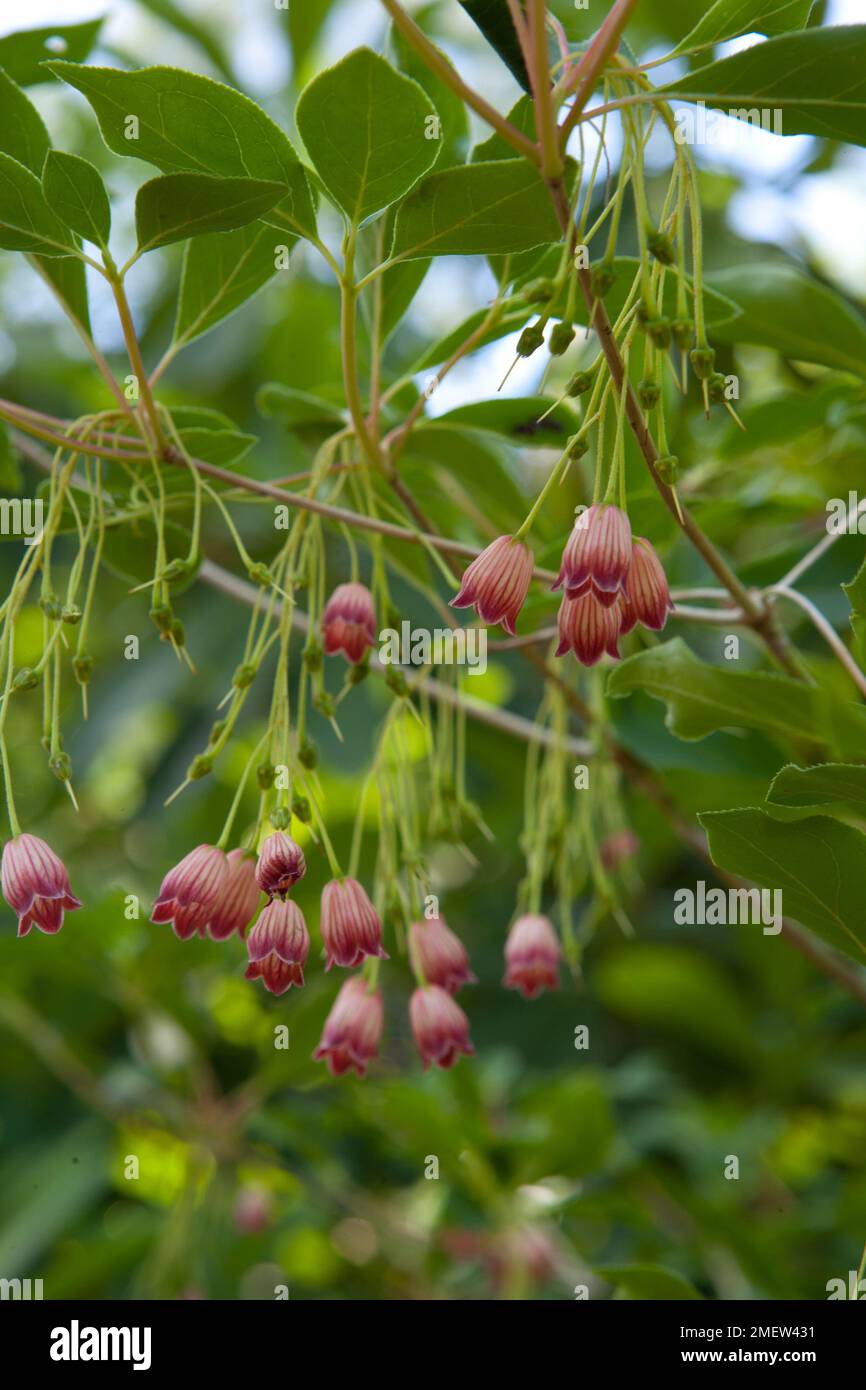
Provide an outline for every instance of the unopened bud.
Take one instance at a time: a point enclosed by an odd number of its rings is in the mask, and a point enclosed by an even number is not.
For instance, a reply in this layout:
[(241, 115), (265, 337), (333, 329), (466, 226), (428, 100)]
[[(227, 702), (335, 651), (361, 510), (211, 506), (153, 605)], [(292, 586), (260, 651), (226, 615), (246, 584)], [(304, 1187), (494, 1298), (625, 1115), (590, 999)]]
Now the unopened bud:
[(15, 675), (12, 682), (12, 690), (30, 690), (36, 688), (40, 683), (41, 677), (39, 673), (28, 667), (23, 667)]
[(616, 282), (617, 272), (612, 262), (604, 261), (591, 269), (590, 280), (592, 293), (595, 298), (603, 298)]
[(657, 473), (662, 482), (671, 487), (675, 485), (679, 475), (679, 462), (677, 457), (673, 455), (663, 455), (656, 460), (655, 467)]
[(75, 626), (80, 622), (82, 615), (81, 609), (76, 605), (70, 604), (63, 607), (61, 613), (61, 620), (65, 623), (71, 626)]
[(585, 393), (591, 389), (593, 382), (593, 377), (591, 373), (584, 371), (579, 371), (571, 377), (566, 387), (566, 394), (570, 397), (577, 397)]
[(71, 761), (68, 754), (64, 752), (59, 752), (49, 760), (49, 767), (53, 774), (61, 781), (68, 781), (71, 775)]
[(301, 744), (298, 753), (299, 760), (304, 767), (310, 770), (316, 767), (318, 760), (318, 753), (315, 744), (310, 740), (305, 738)]
[(88, 654), (82, 654), (74, 657), (72, 663), (73, 671), (78, 682), (82, 685), (86, 685), (89, 681), (93, 671), (95, 662), (93, 657)]
[(388, 666), (385, 673), (385, 684), (398, 698), (405, 698), (408, 694), (408, 686), (403, 672), (392, 666)]
[(291, 823), (291, 812), (287, 807), (277, 806), (271, 812), (269, 818), (271, 824), (276, 831), (287, 831)]
[(238, 666), (235, 670), (232, 680), (233, 686), (238, 689), (245, 689), (252, 685), (256, 675), (256, 668), (251, 664), (245, 663)]
[(678, 349), (683, 352), (687, 351), (694, 335), (694, 322), (687, 318), (676, 318), (670, 321), (674, 341)]
[(654, 319), (649, 319), (645, 325), (645, 331), (655, 346), (663, 350), (667, 350), (671, 346), (672, 334), (670, 320), (665, 317), (661, 316)]
[(57, 598), (49, 594), (45, 594), (40, 597), (39, 602), (39, 606), (47, 617), (54, 621), (59, 621), (62, 614), (62, 606)]
[(266, 791), (272, 788), (275, 780), (276, 770), (272, 763), (268, 762), (259, 765), (256, 770), (256, 779), (259, 790)]
[(713, 374), (715, 366), (715, 351), (708, 347), (695, 347), (689, 354), (691, 365), (695, 375), (701, 381), (708, 380)]
[(550, 301), (556, 293), (556, 287), (553, 281), (548, 278), (542, 278), (532, 282), (523, 289), (520, 297), (527, 303), (545, 303)]
[(262, 587), (270, 587), (273, 582), (273, 578), (267, 565), (261, 563), (257, 563), (250, 566), (247, 571), (249, 577), (252, 582)]
[(316, 673), (321, 670), (323, 662), (323, 655), (322, 648), (317, 644), (311, 644), (304, 649), (303, 656), (304, 665), (308, 672), (312, 673)]
[(299, 794), (294, 794), (292, 800), (292, 814), (303, 823), (309, 823), (312, 814), (309, 800), (306, 797)]
[(327, 691), (322, 691), (317, 692), (313, 699), (314, 708), (326, 718), (331, 718), (335, 715), (336, 707), (334, 700)]
[(544, 330), (537, 325), (527, 325), (520, 335), (516, 349), (517, 353), (520, 357), (529, 358), (544, 342)]
[(644, 410), (652, 410), (658, 403), (662, 392), (659, 383), (652, 379), (647, 378), (640, 381), (637, 388), (637, 393), (640, 404)]
[(194, 757), (187, 770), (187, 778), (191, 781), (200, 780), (211, 773), (213, 768), (213, 757), (207, 754), (201, 754)]
[(672, 266), (675, 260), (675, 253), (672, 241), (665, 233), (659, 230), (652, 230), (647, 237), (647, 246), (653, 257), (665, 266)]
[(554, 326), (551, 332), (548, 345), (551, 355), (558, 356), (565, 353), (575, 338), (575, 329), (570, 324), (559, 323)]
[(589, 443), (585, 436), (579, 435), (575, 435), (569, 442), (567, 448), (567, 453), (569, 460), (576, 461), (585, 456), (589, 449)]

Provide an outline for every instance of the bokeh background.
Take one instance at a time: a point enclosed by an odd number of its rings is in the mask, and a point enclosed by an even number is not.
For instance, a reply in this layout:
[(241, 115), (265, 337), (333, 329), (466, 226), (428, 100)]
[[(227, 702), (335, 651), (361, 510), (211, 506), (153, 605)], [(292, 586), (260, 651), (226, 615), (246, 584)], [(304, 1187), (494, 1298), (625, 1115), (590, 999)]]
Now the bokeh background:
[[(366, 1080), (335, 1080), (309, 1059), (337, 986), (313, 965), (304, 991), (275, 1000), (243, 980), (243, 943), (180, 942), (146, 918), (163, 873), (191, 845), (217, 837), (238, 776), (262, 728), (270, 695), (267, 678), (251, 694), (242, 735), (209, 779), (163, 807), (201, 747), (242, 648), (246, 611), (200, 582), (177, 602), (198, 672), (193, 678), (149, 627), (146, 598), (106, 575), (92, 644), (97, 661), (86, 724), (70, 691), (65, 725), (81, 812), (76, 816), (39, 750), (39, 704), (18, 700), (10, 726), (19, 815), (63, 854), (84, 907), (57, 936), (16, 941), (12, 913), (0, 911), (0, 1277), (42, 1278), (46, 1298), (272, 1298), (282, 1284), (294, 1299), (569, 1298), (581, 1283), (596, 1297), (824, 1298), (826, 1282), (857, 1267), (866, 1229), (866, 1025), (861, 1008), (781, 941), (750, 928), (674, 927), (671, 893), (708, 872), (644, 799), (629, 792), (626, 812), (639, 842), (626, 908), (635, 936), (601, 915), (577, 976), (530, 1005), (501, 989), (502, 945), (522, 870), (519, 852), (525, 745), (500, 731), (469, 723), (470, 791), (496, 838), (471, 840), (476, 867), (451, 843), (428, 846), (443, 913), (467, 943), (480, 983), (463, 995), (479, 1056), (447, 1074), (422, 1074), (407, 1023), (409, 974), (398, 953), (383, 973), (387, 1018), (384, 1056)], [(817, 368), (811, 375), (759, 347), (724, 352), (749, 386), (746, 439), (728, 422), (681, 408), (671, 445), (693, 467), (689, 499), (748, 581), (768, 581), (819, 535), (825, 500), (859, 484), (865, 428), (859, 388)], [(27, 24), (61, 25), (107, 14), (90, 62), (181, 65), (241, 85), (291, 132), (295, 93), (312, 74), (361, 42), (382, 46), (386, 26), (376, 0), (290, 0), (288, 13), (266, 0), (113, 0), (99, 9), (69, 0), (30, 0)], [(862, 307), (866, 292), (864, 155), (804, 136), (784, 140), (740, 128), (732, 146), (700, 151), (709, 269), (794, 259)], [(287, 275), (178, 359), (162, 382), (165, 402), (217, 407), (260, 439), (247, 467), (269, 479), (307, 467), (313, 445), (255, 408), (261, 383), (275, 380), (339, 403), (338, 300), (321, 263), (299, 246)], [(38, 279), (8, 252), (0, 256), (0, 395), (70, 418), (105, 405), (98, 379)], [(699, 744), (678, 744), (664, 729), (662, 707), (636, 697), (613, 710), (620, 738), (655, 769), (685, 812), (754, 803), (779, 765), (779, 753), (762, 736), (719, 734)], [(340, 707), (343, 744), (317, 723), (329, 829), (345, 850), (376, 730), (391, 697), (372, 679)], [(486, 263), (451, 258), (432, 269), (389, 347), (388, 372), (406, 372), (424, 347), (489, 298), (495, 284)], [(119, 249), (130, 242), (133, 191), (152, 170), (108, 154), (87, 104), (51, 83), (29, 88), (57, 143), (96, 162), (118, 202)], [(516, 85), (456, 4), (438, 2), (415, 11), (464, 73), (505, 111), (518, 96)], [(148, 362), (156, 362), (170, 336), (180, 261), (172, 248), (138, 266), (129, 286)], [(433, 414), (492, 395), (513, 354), (513, 336), (462, 364), (430, 404)], [(665, 53), (706, 8), (699, 0), (642, 0), (631, 40), (642, 57)], [(536, 673), (516, 657), (497, 654), (471, 693), (532, 718), (541, 695)], [(550, 455), (486, 442), (459, 463), (466, 488), (490, 458), (524, 499), (533, 495)], [(808, 591), (840, 625), (848, 610), (839, 586), (857, 571), (863, 542), (848, 537), (811, 576)], [(122, 345), (110, 306), (92, 285), (94, 332), (120, 373)], [(2, 459), (3, 492), (32, 492), (42, 475), (11, 452)], [(313, 926), (326, 867), (314, 853), (297, 899)], [(255, 554), (270, 554), (270, 516), (241, 507), (243, 533)], [(673, 583), (701, 582), (695, 558), (677, 544), (665, 555)], [(41, 617), (29, 609), (21, 626), (20, 662), (38, 653)], [(600, 19), (563, 1), (554, 6), (576, 39)], [(226, 534), (210, 523), (206, 551), (218, 563), (237, 568)], [(508, 394), (535, 391), (542, 369), (532, 360), (511, 375)], [(647, 532), (664, 549), (672, 530), (647, 500)], [(453, 505), (444, 520), (476, 541), (475, 518)], [(828, 23), (861, 18), (854, 1), (826, 6)], [(417, 622), (432, 612), (408, 585), (399, 596)], [(548, 564), (569, 511), (550, 518)], [(0, 564), (7, 583), (19, 548), (3, 543)], [(140, 635), (141, 660), (123, 660), (123, 638)], [(331, 551), (334, 582), (346, 574), (338, 537)], [(289, 1051), (274, 1050), (274, 1025), (289, 1025)], [(141, 897), (141, 919), (125, 916), (126, 895)], [(575, 1028), (589, 1027), (589, 1048), (575, 1049)], [(0, 36), (21, 25), (6, 6)], [(727, 1156), (739, 1158), (739, 1179), (725, 1178)], [(126, 1155), (139, 1157), (139, 1178), (126, 1177)]]

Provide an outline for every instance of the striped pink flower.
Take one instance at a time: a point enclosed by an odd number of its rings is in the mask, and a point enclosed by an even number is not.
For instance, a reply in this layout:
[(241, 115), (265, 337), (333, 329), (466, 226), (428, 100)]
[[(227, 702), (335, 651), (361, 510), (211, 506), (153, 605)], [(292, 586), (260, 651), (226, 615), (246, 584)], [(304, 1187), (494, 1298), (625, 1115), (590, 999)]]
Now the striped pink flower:
[(330, 655), (342, 651), (352, 665), (361, 662), (367, 648), (376, 645), (376, 623), (374, 603), (370, 591), (361, 583), (354, 581), (337, 586), (326, 605), (322, 617), (322, 623), (325, 653)]
[(288, 834), (282, 831), (277, 831), (267, 837), (261, 847), (255, 873), (257, 885), (270, 898), (284, 896), (295, 883), (303, 877), (306, 871), (305, 859), (302, 850)]
[(302, 913), (296, 904), (290, 900), (273, 899), (263, 910), (246, 939), (249, 961), (245, 974), (247, 979), (261, 979), (268, 991), (280, 996), (293, 985), (301, 988), (304, 984), (303, 968), (309, 952), (310, 938)]
[(410, 1019), (414, 1037), (426, 1071), (432, 1063), (445, 1070), (454, 1065), (460, 1054), (473, 1055), (475, 1050), (470, 1039), (469, 1022), (464, 1012), (448, 992), (436, 984), (415, 989), (410, 1001)]
[(321, 1040), (313, 1054), (313, 1060), (325, 1060), (333, 1076), (340, 1076), (353, 1067), (358, 1076), (364, 1076), (368, 1064), (377, 1054), (384, 1023), (384, 1012), (381, 992), (376, 988), (371, 989), (362, 977), (354, 976), (344, 982), (326, 1019)]
[(18, 917), (18, 937), (26, 936), (34, 925), (47, 934), (55, 934), (62, 928), (65, 911), (81, 908), (81, 902), (72, 894), (68, 874), (63, 862), (41, 838), (22, 832), (5, 844), (2, 856), (2, 887), (3, 895)]
[(157, 924), (170, 922), (176, 935), (184, 941), (198, 932), (203, 933), (226, 888), (228, 877), (228, 864), (226, 855), (221, 849), (210, 845), (200, 845), (185, 856), (164, 878), (151, 915), (151, 921)]
[(571, 650), (583, 665), (592, 666), (606, 653), (616, 659), (620, 658), (617, 643), (620, 632), (621, 610), (619, 606), (607, 607), (598, 602), (594, 592), (589, 591), (573, 599), (567, 594), (563, 595), (558, 616), (559, 643), (556, 652), (557, 657)]
[(488, 625), (500, 623), (508, 634), (515, 635), (515, 623), (526, 597), (533, 572), (534, 556), (529, 547), (510, 536), (501, 536), (492, 542), (468, 567), (463, 575), (459, 592), (449, 605), (456, 608), (475, 606), (481, 620)]
[(464, 984), (477, 982), (472, 972), (467, 951), (458, 936), (439, 917), (412, 924), (409, 929), (409, 948), (411, 957), (420, 974), (429, 984), (440, 986), (450, 994), (455, 994)]
[(665, 572), (651, 543), (644, 538), (637, 537), (632, 545), (631, 562), (626, 584), (628, 608), (636, 620), (649, 629), (659, 631), (664, 628), (668, 613), (673, 607)]
[(367, 956), (389, 959), (382, 946), (382, 924), (365, 890), (354, 878), (332, 879), (322, 891), (320, 928), (327, 959), (325, 969), (330, 970), (333, 965), (350, 968), (358, 967)]
[(614, 606), (626, 579), (631, 561), (631, 527), (627, 514), (615, 505), (592, 504), (577, 520), (564, 549), (559, 574), (553, 589), (564, 587), (568, 597), (575, 598), (591, 591), (602, 606)]
[(241, 936), (255, 914), (260, 901), (260, 890), (256, 881), (256, 860), (243, 850), (237, 847), (227, 853), (228, 872), (225, 887), (208, 922), (207, 929), (213, 940), (224, 940), (236, 931)]
[(558, 971), (561, 958), (561, 947), (553, 926), (547, 917), (539, 914), (527, 914), (518, 918), (509, 932), (505, 947), (506, 973), (503, 980), (504, 987), (518, 989), (526, 999), (533, 999), (546, 988), (558, 989)]

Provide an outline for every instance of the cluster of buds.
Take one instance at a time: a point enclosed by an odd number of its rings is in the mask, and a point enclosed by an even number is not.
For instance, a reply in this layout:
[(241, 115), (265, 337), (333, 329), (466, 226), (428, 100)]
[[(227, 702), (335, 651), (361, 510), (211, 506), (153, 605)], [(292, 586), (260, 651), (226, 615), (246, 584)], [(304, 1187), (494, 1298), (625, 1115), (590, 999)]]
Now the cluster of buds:
[(628, 515), (615, 505), (593, 504), (578, 518), (563, 552), (560, 569), (554, 588), (564, 590), (558, 617), (559, 641), (557, 656), (571, 650), (584, 666), (593, 666), (605, 653), (618, 660), (618, 639), (632, 630), (637, 622), (657, 632), (663, 628), (672, 605), (665, 572), (650, 542), (643, 538), (633, 538)]
[[(564, 589), (558, 617), (559, 641), (557, 656), (572, 650), (582, 665), (593, 666), (605, 653), (618, 660), (618, 641), (639, 623), (657, 632), (663, 628), (672, 605), (665, 572), (650, 542), (641, 537), (633, 538), (627, 513), (615, 505), (595, 504), (580, 515), (565, 546), (554, 590)], [(512, 536), (497, 537), (468, 567), (451, 607), (474, 607), (484, 624), (500, 623), (507, 633), (515, 635), (515, 623), (526, 597), (533, 572), (534, 558), (529, 547)]]
[(412, 924), (409, 929), (409, 955), (416, 976), (421, 982), (410, 999), (410, 1020), (413, 1033), (425, 1070), (433, 1063), (444, 1070), (453, 1066), (459, 1055), (473, 1055), (468, 1018), (453, 997), (464, 985), (477, 981), (471, 969), (468, 955), (461, 941), (442, 919), (438, 917)]

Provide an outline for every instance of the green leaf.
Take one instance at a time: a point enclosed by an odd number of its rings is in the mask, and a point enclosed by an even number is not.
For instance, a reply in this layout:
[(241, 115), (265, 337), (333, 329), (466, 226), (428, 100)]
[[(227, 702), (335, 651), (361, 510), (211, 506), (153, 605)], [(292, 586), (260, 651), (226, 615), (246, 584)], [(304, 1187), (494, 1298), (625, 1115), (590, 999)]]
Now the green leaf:
[(137, 190), (135, 211), (139, 253), (144, 252), (201, 234), (230, 231), (253, 221), (271, 209), (279, 200), (285, 188), (280, 183), (244, 178), (222, 178), (196, 173), (173, 173), (154, 178)]
[(722, 341), (755, 343), (772, 348), (789, 358), (813, 362), (866, 376), (866, 319), (846, 303), (838, 293), (814, 280), (793, 266), (773, 262), (740, 266), (708, 276), (709, 287), (734, 298), (742, 312), (734, 321), (714, 326), (713, 336)]
[(706, 13), (673, 51), (676, 55), (701, 47), (716, 44), (747, 33), (770, 35), (780, 34), (805, 27), (815, 0), (715, 0)]
[[(470, 130), (466, 106), (460, 97), (420, 59), (415, 50), (392, 24), (390, 38), (399, 70), (419, 84), (428, 95), (439, 118), (439, 131), (436, 156), (431, 167), (448, 167), (465, 162), (469, 146)], [(440, 61), (453, 73), (453, 66), (445, 54), (433, 45)]]
[(287, 16), (293, 67), (293, 79), (297, 84), (299, 71), (304, 67), (306, 60), (324, 25), (336, 0), (316, 0), (315, 4), (289, 3)]
[(402, 75), (369, 48), (359, 48), (316, 77), (299, 96), (296, 113), (297, 127), (323, 184), (332, 200), (344, 211), (354, 227), (405, 195), (434, 163), (439, 151), (438, 140), (426, 137), (429, 123), (437, 113), (420, 84)]
[[(487, 139), (474, 146), (471, 155), (471, 163), (514, 159), (514, 148), (495, 130)], [(511, 125), (532, 140), (536, 139), (534, 105), (531, 96), (522, 95), (508, 113), (508, 119)]]
[(599, 1278), (623, 1291), (629, 1299), (658, 1301), (663, 1300), (700, 1300), (701, 1296), (690, 1282), (678, 1274), (658, 1265), (598, 1266), (595, 1271)]
[(52, 291), (67, 313), (86, 333), (90, 334), (90, 320), (87, 285), (84, 262), (74, 256), (50, 256), (30, 255), (27, 260), (48, 283)]
[(834, 763), (803, 768), (790, 764), (780, 770), (772, 782), (766, 798), (769, 804), (796, 808), (812, 808), (841, 805), (866, 814), (866, 765)]
[(851, 583), (841, 585), (851, 605), (850, 621), (861, 662), (866, 658), (866, 560), (865, 559)]
[(345, 417), (339, 408), (324, 400), (307, 392), (286, 386), (280, 383), (271, 382), (261, 385), (256, 396), (257, 409), (264, 415), (278, 418), (290, 429), (313, 425), (323, 425), (332, 430), (342, 428), (345, 424)]
[(606, 952), (592, 974), (592, 987), (605, 1008), (626, 1018), (633, 1026), (677, 1039), (740, 1064), (748, 1066), (753, 1055), (753, 1039), (749, 1016), (736, 989), (713, 959), (685, 946), (637, 942)]
[(607, 689), (612, 696), (621, 697), (641, 689), (667, 705), (666, 727), (683, 741), (699, 740), (716, 731), (735, 727), (762, 730), (776, 737), (794, 741), (832, 736), (849, 745), (849, 751), (866, 754), (866, 722), (859, 707), (833, 701), (830, 693), (783, 675), (761, 672), (728, 670), (699, 660), (679, 637), (625, 659), (609, 675)]
[(12, 157), (39, 176), (47, 152), (50, 146), (50, 138), (39, 113), (21, 89), (5, 72), (0, 69), (0, 151)]
[(211, 429), (206, 427), (190, 426), (179, 430), (180, 437), (185, 448), (190, 457), (225, 467), (239, 464), (249, 453), (258, 441), (257, 436), (232, 429)]
[(437, 419), (416, 427), (408, 441), (401, 466), (410, 490), (424, 509), (432, 511), (441, 529), (453, 535), (467, 516), (474, 514), (477, 526), (484, 527), (492, 523), (502, 532), (510, 532), (526, 513), (527, 501), (509, 473), (503, 452), (491, 435)]
[(553, 399), (545, 397), (504, 397), (492, 400), (476, 402), (457, 407), (436, 417), (435, 424), (440, 425), (454, 424), (494, 433), (520, 446), (555, 447), (564, 448), (567, 438), (579, 428), (580, 419), (567, 402), (556, 404)]
[(507, 5), (501, 0), (461, 0), (461, 4), (490, 45), (503, 61), (524, 90), (530, 92), (531, 85), (522, 52)]
[(541, 176), (526, 160), (514, 159), (468, 165), (429, 175), (404, 201), (398, 211), (391, 257), (397, 259), (453, 254), (491, 254), (527, 250), (559, 239), (558, 223)]
[(20, 86), (29, 86), (49, 81), (51, 75), (44, 66), (45, 60), (57, 57), (60, 51), (69, 62), (81, 62), (87, 57), (99, 34), (103, 21), (102, 17), (79, 24), (50, 26), (16, 32), (0, 38), (0, 67)]
[(233, 231), (200, 236), (190, 241), (185, 251), (173, 340), (175, 344), (185, 345), (215, 326), (230, 315), (259, 290), (276, 273), (274, 230), (259, 222)]
[(676, 79), (659, 90), (665, 97), (704, 102), (709, 106), (745, 120), (755, 108), (780, 108), (784, 135), (809, 134), (866, 145), (866, 25), (819, 27), (770, 39)]
[(866, 965), (866, 930), (862, 909), (862, 887), (866, 873), (866, 838), (858, 831), (828, 816), (792, 821), (778, 821), (759, 809), (748, 809), (703, 813), (699, 818), (707, 833), (711, 858), (719, 868), (771, 890), (781, 889), (784, 913), (813, 930), (833, 947)]
[(250, 178), (286, 184), (288, 193), (268, 215), (267, 222), (298, 235), (315, 234), (315, 213), (305, 172), (288, 137), (259, 106), (238, 91), (203, 76), (160, 65), (129, 72), (109, 68), (80, 67), (73, 63), (53, 62), (48, 65), (57, 76), (83, 93), (95, 111), (105, 143), (116, 153), (149, 161), (165, 172), (194, 171), (225, 177)]
[(38, 253), (43, 256), (66, 256), (75, 249), (71, 233), (49, 208), (45, 200), (40, 181), (29, 169), (10, 156), (0, 153), (0, 248)]
[(74, 154), (53, 150), (48, 153), (42, 173), (42, 186), (46, 201), (52, 209), (65, 223), (86, 240), (103, 248), (107, 246), (111, 225), (111, 216), (109, 200), (100, 174), (90, 162)]

